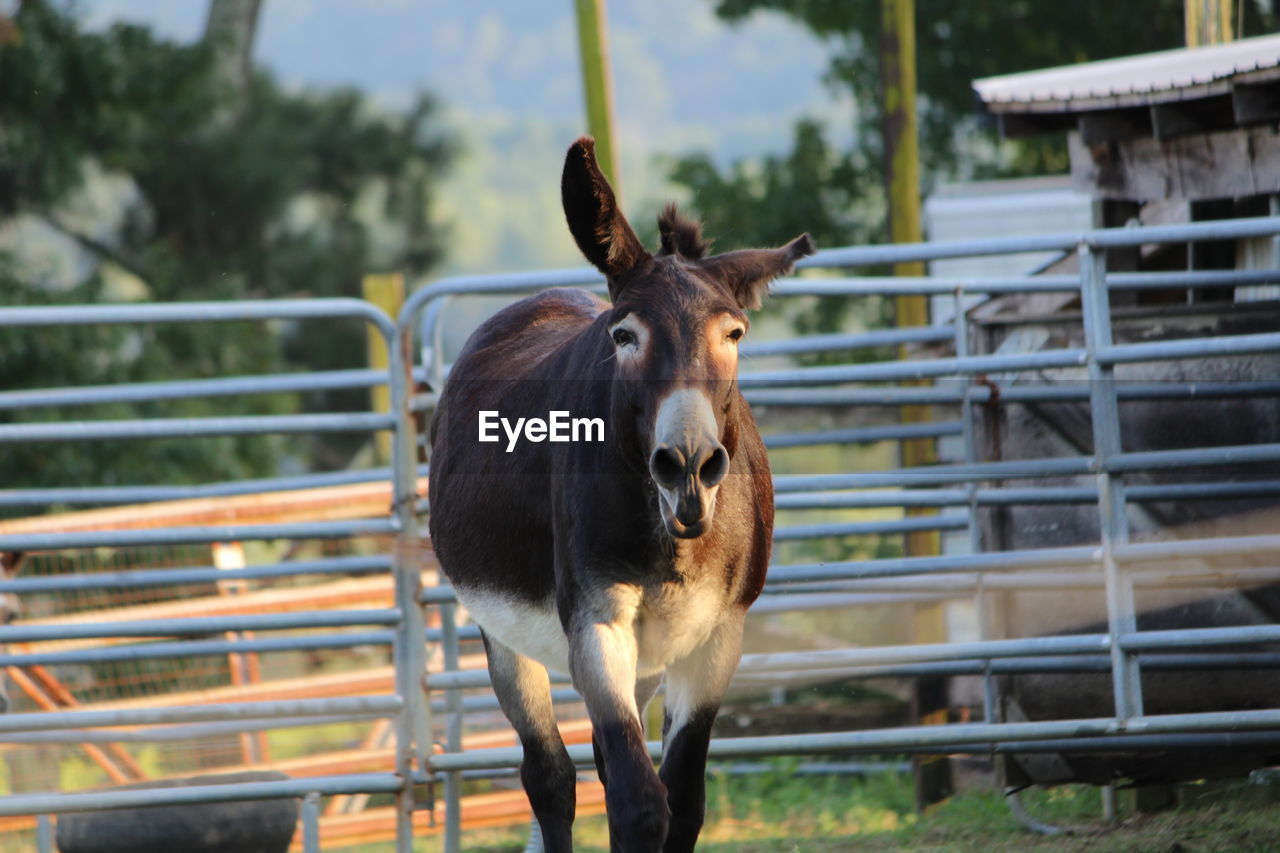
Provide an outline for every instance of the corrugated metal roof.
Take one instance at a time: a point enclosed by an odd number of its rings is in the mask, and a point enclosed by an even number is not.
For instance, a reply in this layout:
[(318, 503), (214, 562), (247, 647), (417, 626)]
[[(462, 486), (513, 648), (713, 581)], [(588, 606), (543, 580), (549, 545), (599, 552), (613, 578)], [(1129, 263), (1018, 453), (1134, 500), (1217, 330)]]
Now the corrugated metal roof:
[(975, 80), (973, 89), (992, 112), (1054, 112), (1139, 106), (1229, 93), (1232, 82), (1258, 82), (1280, 76), (1280, 33), (1198, 48), (1186, 48)]

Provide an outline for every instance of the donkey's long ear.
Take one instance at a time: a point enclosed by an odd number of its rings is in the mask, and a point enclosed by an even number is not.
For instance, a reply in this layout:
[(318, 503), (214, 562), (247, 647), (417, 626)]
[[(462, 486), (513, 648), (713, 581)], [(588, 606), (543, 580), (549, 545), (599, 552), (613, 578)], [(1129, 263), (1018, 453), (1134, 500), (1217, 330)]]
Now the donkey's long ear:
[(699, 264), (705, 269), (715, 274), (728, 285), (743, 309), (759, 309), (769, 286), (773, 280), (790, 272), (798, 259), (815, 253), (815, 248), (807, 232), (778, 249), (766, 250), (752, 249), (729, 252), (707, 258)]
[(615, 278), (630, 271), (651, 257), (642, 245), (617, 205), (616, 197), (596, 161), (593, 138), (583, 136), (568, 149), (562, 177), (562, 201), (569, 229), (584, 256), (608, 278), (611, 297), (617, 298)]

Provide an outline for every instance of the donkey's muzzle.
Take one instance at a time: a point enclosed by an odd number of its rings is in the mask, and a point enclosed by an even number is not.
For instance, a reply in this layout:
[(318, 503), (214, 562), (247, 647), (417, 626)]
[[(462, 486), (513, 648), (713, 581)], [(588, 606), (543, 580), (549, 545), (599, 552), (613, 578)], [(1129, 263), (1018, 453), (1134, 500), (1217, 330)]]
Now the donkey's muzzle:
[(682, 447), (664, 444), (656, 447), (651, 455), (649, 465), (651, 474), (662, 493), (664, 522), (672, 535), (681, 538), (696, 538), (704, 533), (709, 523), (714, 505), (715, 490), (729, 471), (729, 456), (724, 447), (716, 440), (693, 447)]
[(695, 388), (680, 388), (667, 395), (660, 404), (656, 416), (649, 465), (651, 477), (658, 488), (661, 516), (668, 533), (677, 538), (697, 538), (710, 528), (718, 487), (729, 472), (730, 462), (728, 453), (718, 439), (719, 430), (709, 398), (702, 390)]
[(729, 458), (726, 450), (718, 441), (713, 444), (691, 452), (667, 445), (660, 446), (653, 451), (650, 460), (650, 470), (656, 482), (665, 489), (676, 491), (688, 482), (708, 488), (718, 485), (728, 472)]

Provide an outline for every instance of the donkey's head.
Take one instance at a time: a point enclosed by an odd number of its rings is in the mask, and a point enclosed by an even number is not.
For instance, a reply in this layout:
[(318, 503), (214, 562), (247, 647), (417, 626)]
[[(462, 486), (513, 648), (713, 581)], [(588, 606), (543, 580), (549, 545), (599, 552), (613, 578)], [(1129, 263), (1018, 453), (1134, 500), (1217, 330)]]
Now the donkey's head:
[(729, 471), (737, 442), (734, 419), (738, 357), (737, 348), (749, 325), (745, 310), (759, 308), (772, 280), (789, 272), (798, 259), (815, 252), (807, 233), (778, 249), (738, 251), (707, 257), (699, 225), (680, 216), (672, 205), (658, 218), (662, 245), (656, 255), (646, 251), (619, 209), (613, 191), (596, 163), (593, 140), (584, 136), (569, 149), (562, 178), (562, 199), (569, 227), (581, 251), (606, 277), (613, 306), (605, 328), (616, 356), (613, 361), (615, 398), (632, 421), (632, 430), (657, 491), (664, 526), (673, 537), (696, 538), (711, 528), (717, 491)]

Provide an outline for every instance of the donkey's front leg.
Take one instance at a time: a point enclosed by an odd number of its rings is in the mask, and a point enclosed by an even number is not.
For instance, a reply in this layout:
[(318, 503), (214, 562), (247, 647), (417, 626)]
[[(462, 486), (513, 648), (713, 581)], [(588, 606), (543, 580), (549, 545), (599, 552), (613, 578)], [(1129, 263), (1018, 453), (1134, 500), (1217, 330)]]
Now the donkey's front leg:
[(593, 726), (593, 738), (604, 766), (611, 848), (622, 853), (656, 853), (661, 850), (666, 837), (669, 817), (666, 789), (659, 780), (647, 750), (636, 699), (637, 677), (637, 647), (633, 624), (639, 595), (619, 586), (591, 603), (579, 606), (569, 620), (570, 666), (575, 688), (583, 695)]
[(572, 853), (571, 831), (576, 805), (576, 771), (560, 735), (553, 708), (547, 671), (541, 664), (519, 654), (482, 632), (492, 684), (502, 709), (516, 730), (523, 748), (523, 759), (520, 769), (521, 779), (540, 829), (543, 848), (549, 853)]
[[(637, 710), (641, 720), (645, 719), (648, 707), (662, 681), (662, 674), (637, 679), (635, 694)], [(592, 741), (594, 761), (601, 784), (607, 789), (607, 773), (604, 761), (604, 755), (593, 733)]]
[(661, 780), (667, 787), (671, 818), (664, 853), (688, 853), (693, 850), (704, 820), (705, 808), (705, 770), (712, 725), (741, 655), (743, 612), (734, 611), (715, 629), (705, 642), (689, 656), (673, 664), (667, 671), (663, 757), (660, 773)]

